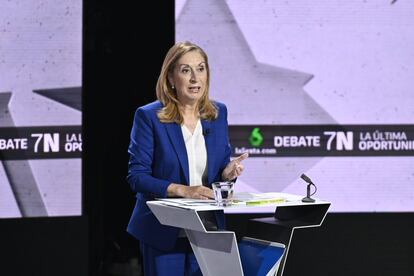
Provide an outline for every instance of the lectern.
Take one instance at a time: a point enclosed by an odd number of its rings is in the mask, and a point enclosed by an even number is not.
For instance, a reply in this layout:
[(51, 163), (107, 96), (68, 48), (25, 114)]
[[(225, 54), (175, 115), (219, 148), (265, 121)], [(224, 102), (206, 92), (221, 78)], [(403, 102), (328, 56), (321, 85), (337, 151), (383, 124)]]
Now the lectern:
[(316, 227), (321, 225), (330, 206), (330, 202), (318, 199), (312, 203), (303, 203), (300, 196), (285, 194), (288, 200), (274, 204), (269, 204), (251, 207), (244, 205), (234, 205), (227, 207), (219, 207), (212, 204), (189, 204), (179, 199), (172, 199), (148, 201), (148, 205), (161, 224), (177, 227), (184, 229), (198, 262), (203, 275), (210, 276), (232, 275), (237, 276), (243, 275), (248, 276), (244, 273), (235, 232), (215, 229), (203, 219), (207, 213), (221, 212), (228, 213), (251, 213), (254, 207), (255, 212), (267, 213), (271, 212), (272, 216), (261, 218), (252, 219), (248, 222), (247, 237), (283, 244), (285, 249), (276, 275), (282, 276), (294, 230), (299, 228)]

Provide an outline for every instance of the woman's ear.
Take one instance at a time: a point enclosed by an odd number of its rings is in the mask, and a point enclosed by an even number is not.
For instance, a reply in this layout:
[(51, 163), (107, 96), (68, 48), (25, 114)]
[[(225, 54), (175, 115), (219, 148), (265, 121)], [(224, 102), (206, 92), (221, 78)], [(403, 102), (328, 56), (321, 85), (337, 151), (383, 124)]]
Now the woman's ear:
[(173, 78), (171, 73), (169, 73), (168, 76), (167, 76), (170, 87), (174, 87), (174, 83)]

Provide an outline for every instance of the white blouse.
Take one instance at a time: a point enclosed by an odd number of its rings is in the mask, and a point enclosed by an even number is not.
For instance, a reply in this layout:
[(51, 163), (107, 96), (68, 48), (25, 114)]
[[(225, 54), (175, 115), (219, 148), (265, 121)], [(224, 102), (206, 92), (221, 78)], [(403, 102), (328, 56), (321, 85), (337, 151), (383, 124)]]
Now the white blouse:
[(200, 120), (198, 120), (194, 133), (191, 133), (184, 124), (181, 127), (185, 144), (186, 147), (189, 165), (189, 185), (192, 186), (207, 184), (207, 153), (205, 144), (205, 140), (203, 135), (202, 126)]

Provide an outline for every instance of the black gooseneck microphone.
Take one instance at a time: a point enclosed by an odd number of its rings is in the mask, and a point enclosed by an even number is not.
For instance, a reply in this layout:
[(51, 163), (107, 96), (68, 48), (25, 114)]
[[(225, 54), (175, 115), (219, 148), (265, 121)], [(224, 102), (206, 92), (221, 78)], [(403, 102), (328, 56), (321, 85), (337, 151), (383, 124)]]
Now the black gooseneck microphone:
[[(302, 202), (310, 203), (315, 202), (315, 199), (311, 198), (311, 196), (315, 194), (317, 190), (317, 188), (316, 186), (309, 177), (304, 174), (302, 174), (301, 177), (304, 181), (308, 183), (307, 188), (307, 195), (302, 200)], [(315, 187), (315, 191), (311, 194), (310, 193), (311, 186), (313, 186)]]

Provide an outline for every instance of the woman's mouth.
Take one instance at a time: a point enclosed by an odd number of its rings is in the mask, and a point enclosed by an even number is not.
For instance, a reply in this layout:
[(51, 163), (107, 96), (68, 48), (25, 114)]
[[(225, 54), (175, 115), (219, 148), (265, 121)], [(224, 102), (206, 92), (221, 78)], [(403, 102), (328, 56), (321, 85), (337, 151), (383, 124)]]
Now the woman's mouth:
[(201, 87), (199, 86), (193, 86), (189, 87), (190, 92), (193, 93), (198, 93), (200, 91)]

